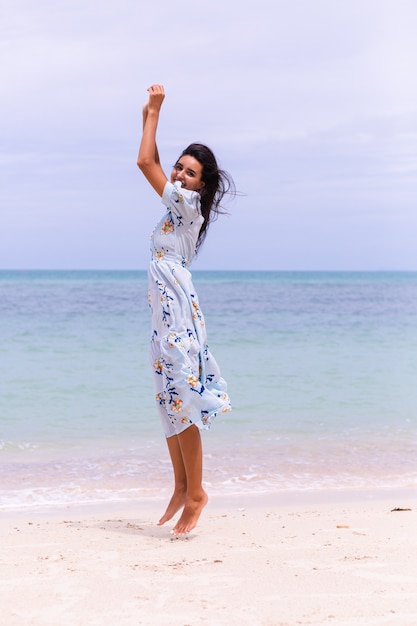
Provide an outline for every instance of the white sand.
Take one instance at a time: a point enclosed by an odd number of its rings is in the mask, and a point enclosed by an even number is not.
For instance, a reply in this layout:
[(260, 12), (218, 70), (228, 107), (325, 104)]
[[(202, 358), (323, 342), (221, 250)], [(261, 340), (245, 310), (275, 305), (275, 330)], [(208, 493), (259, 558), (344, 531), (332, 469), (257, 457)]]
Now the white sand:
[[(205, 624), (210, 626), (283, 625), (415, 626), (417, 622), (417, 494), (409, 490), (401, 494), (277, 494), (273, 497), (213, 499), (204, 512), (197, 529), (186, 539), (177, 539), (170, 535), (171, 523), (161, 528), (154, 526), (166, 503), (158, 501), (139, 503), (135, 509), (131, 506), (61, 509), (1, 514), (0, 599), (0, 625), (5, 626), (126, 626), (149, 625), (191, 626)], [(396, 506), (413, 510), (391, 512)]]

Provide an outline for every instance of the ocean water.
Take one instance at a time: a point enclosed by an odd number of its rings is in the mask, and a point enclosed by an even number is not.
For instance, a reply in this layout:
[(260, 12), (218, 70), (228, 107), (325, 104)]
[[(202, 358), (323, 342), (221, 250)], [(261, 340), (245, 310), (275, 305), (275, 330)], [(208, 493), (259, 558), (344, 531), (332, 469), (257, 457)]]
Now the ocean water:
[[(210, 346), (228, 383), (233, 406), (232, 413), (221, 416), (203, 436), (206, 487), (211, 494), (262, 493), (300, 489), (389, 489), (417, 487), (417, 272), (214, 272), (194, 271), (194, 281), (206, 319)], [(165, 498), (171, 492), (172, 480), (166, 445), (156, 411), (148, 355), (150, 329), (146, 271), (88, 271), (0, 271), (0, 507), (5, 510), (31, 506)]]

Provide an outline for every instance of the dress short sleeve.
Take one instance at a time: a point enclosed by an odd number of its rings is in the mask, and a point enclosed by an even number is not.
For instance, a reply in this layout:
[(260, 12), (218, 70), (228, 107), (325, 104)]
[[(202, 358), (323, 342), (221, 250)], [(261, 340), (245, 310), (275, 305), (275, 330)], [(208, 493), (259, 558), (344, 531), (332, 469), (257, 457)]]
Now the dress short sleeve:
[(177, 182), (173, 184), (171, 182), (167, 181), (164, 188), (162, 198), (162, 203), (172, 212), (186, 220), (194, 220), (196, 217), (201, 215), (200, 210), (200, 196), (198, 192), (181, 188), (181, 183)]

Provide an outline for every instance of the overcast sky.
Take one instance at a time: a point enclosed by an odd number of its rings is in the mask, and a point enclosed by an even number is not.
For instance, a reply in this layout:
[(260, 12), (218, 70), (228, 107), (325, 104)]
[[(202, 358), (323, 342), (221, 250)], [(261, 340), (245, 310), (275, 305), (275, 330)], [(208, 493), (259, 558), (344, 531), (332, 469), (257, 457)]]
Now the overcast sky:
[(162, 163), (167, 175), (180, 150), (194, 140), (211, 145), (222, 167), (231, 172), (242, 195), (229, 204), (229, 214), (214, 224), (194, 267), (204, 269), (370, 269), (417, 269), (417, 1), (411, 0), (214, 0), (203, 2), (156, 0), (1, 0), (0, 201), (0, 268), (33, 269), (145, 269), (149, 258), (149, 234), (164, 208), (135, 165), (141, 130), (141, 110), (150, 83), (164, 83), (166, 91), (158, 137)]

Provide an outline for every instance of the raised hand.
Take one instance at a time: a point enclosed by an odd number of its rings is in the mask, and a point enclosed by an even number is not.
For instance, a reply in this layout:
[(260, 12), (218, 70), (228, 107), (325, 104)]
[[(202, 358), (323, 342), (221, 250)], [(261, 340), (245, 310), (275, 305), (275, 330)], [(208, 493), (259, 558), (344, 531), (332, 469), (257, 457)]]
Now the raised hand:
[(165, 96), (164, 87), (161, 85), (155, 84), (147, 89), (149, 95), (148, 102), (144, 105), (142, 110), (143, 118), (143, 133), (137, 161), (138, 166), (157, 193), (162, 196), (163, 190), (167, 181), (167, 178), (161, 167), (156, 141), (156, 134), (161, 106)]
[(163, 85), (155, 84), (148, 88), (149, 98), (147, 105), (148, 111), (154, 111), (159, 112), (161, 108), (165, 95), (164, 89)]

